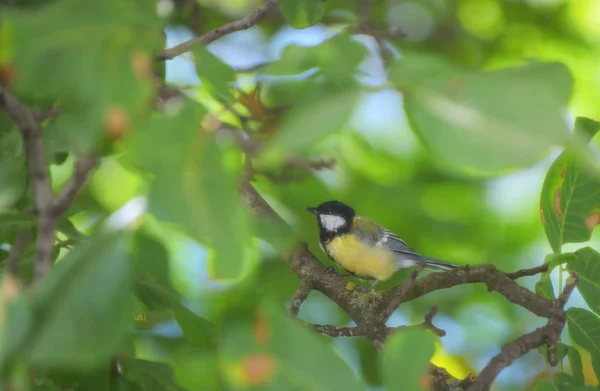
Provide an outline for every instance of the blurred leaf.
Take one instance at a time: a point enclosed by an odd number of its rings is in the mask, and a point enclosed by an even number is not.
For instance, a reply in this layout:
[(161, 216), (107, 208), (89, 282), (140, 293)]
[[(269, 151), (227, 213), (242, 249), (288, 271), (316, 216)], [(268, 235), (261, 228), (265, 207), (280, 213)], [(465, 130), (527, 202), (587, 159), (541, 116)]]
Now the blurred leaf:
[(540, 296), (550, 300), (556, 299), (556, 296), (554, 290), (552, 281), (549, 273), (546, 272), (541, 274), (540, 280), (535, 284), (535, 290), (536, 294), (540, 295)]
[(600, 318), (591, 312), (578, 308), (569, 308), (567, 311), (567, 322), (569, 330), (569, 333), (574, 342), (589, 352), (592, 359), (592, 366), (597, 377), (600, 377)]
[[(26, 297), (22, 295), (18, 295), (12, 300), (7, 302), (5, 297), (1, 297), (0, 305), (5, 306), (5, 320), (0, 323), (0, 370), (4, 368), (7, 362), (15, 354), (19, 353), (22, 346), (26, 341), (31, 329), (34, 325), (33, 320), (33, 311)], [(3, 285), (11, 280), (4, 279)], [(6, 287), (3, 287), (3, 291), (6, 291)]]
[(567, 104), (572, 86), (572, 76), (565, 66), (557, 63), (537, 64), (483, 73), (470, 73), (458, 70), (440, 59), (414, 54), (410, 54), (392, 66), (390, 79), (403, 91), (405, 108), (412, 128), (436, 156), (456, 167), (471, 173), (495, 174), (530, 166), (542, 158), (552, 146), (567, 142), (568, 131), (560, 110)]
[(128, 129), (134, 118), (148, 109), (153, 88), (151, 82), (152, 55), (160, 49), (162, 41), (161, 24), (154, 2), (139, 0), (125, 2), (113, 0), (90, 4), (83, 9), (79, 0), (60, 0), (48, 3), (36, 8), (29, 8), (16, 12), (5, 12), (5, 18), (11, 19), (15, 62), (18, 73), (17, 90), (32, 97), (38, 96), (60, 98), (62, 113), (46, 130), (44, 136), (52, 139), (51, 143), (61, 150), (72, 148), (79, 151), (95, 149), (105, 132), (111, 138), (117, 138)]
[(127, 359), (120, 362), (123, 375), (128, 379), (138, 384), (143, 391), (184, 391), (184, 389), (177, 384), (173, 378), (172, 368), (165, 364), (144, 360), (134, 359)]
[(533, 387), (531, 391), (556, 391), (556, 388), (547, 380), (545, 379), (540, 381)]
[(325, 339), (299, 324), (296, 320), (291, 318), (276, 305), (264, 305), (254, 317), (249, 316), (237, 310), (223, 321), (221, 368), (230, 385), (236, 389), (278, 390), (282, 389), (305, 390), (362, 390), (350, 367), (325, 343)]
[(269, 162), (278, 161), (304, 150), (313, 143), (324, 138), (331, 133), (340, 131), (349, 120), (360, 98), (360, 91), (349, 90), (341, 93), (335, 93), (309, 100), (303, 104), (293, 108), (283, 121), (280, 129), (263, 153), (262, 157)]
[(122, 377), (118, 374), (112, 373), (108, 370), (103, 371), (105, 372), (97, 373), (92, 375), (84, 376), (75, 389), (75, 390), (79, 391), (144, 391), (141, 387), (125, 378)]
[(421, 329), (412, 328), (394, 333), (384, 346), (383, 358), (382, 362), (384, 383), (389, 390), (398, 390), (402, 389), (411, 390), (417, 390), (426, 389), (422, 380), (427, 376), (427, 371), (429, 367), (429, 362), (435, 351), (434, 339), (432, 335), (429, 331)]
[[(176, 113), (153, 118), (144, 129), (134, 133), (128, 141), (128, 156), (137, 166), (154, 173), (156, 177), (152, 183), (149, 196), (149, 210), (161, 220), (178, 223), (192, 235), (214, 250), (210, 257), (212, 277), (224, 279), (238, 277), (244, 270), (243, 265), (247, 258), (246, 246), (250, 244), (248, 216), (238, 195), (235, 174), (226, 169), (224, 162), (224, 154), (221, 148), (208, 132), (200, 127), (204, 110), (198, 105), (186, 101)], [(178, 129), (174, 133), (171, 129)]]
[(173, 308), (176, 319), (188, 341), (193, 345), (200, 346), (214, 346), (217, 339), (217, 330), (214, 324), (206, 320), (193, 312), (181, 304)]
[(141, 279), (152, 281), (158, 284), (170, 293), (175, 294), (169, 277), (170, 273), (168, 253), (162, 243), (141, 232), (137, 232), (134, 238), (134, 246), (135, 250), (134, 255), (136, 276), (140, 276)]
[[(582, 166), (575, 153), (567, 149), (560, 154), (549, 169), (542, 188), (540, 205), (542, 222), (549, 242), (554, 252), (559, 253), (563, 244), (568, 243), (578, 243), (588, 241), (591, 237), (591, 233), (600, 220), (600, 211), (596, 208), (600, 201), (600, 180), (594, 172)], [(600, 123), (583, 117), (577, 117), (575, 124), (575, 134), (583, 141), (589, 142), (600, 129)]]
[(553, 382), (554, 387), (559, 391), (568, 391), (575, 390), (574, 386), (578, 386), (574, 382), (574, 378), (570, 375), (563, 372), (559, 372), (554, 375)]
[(216, 98), (223, 98), (229, 100), (233, 99), (233, 94), (231, 90), (233, 82), (236, 80), (236, 72), (228, 65), (202, 45), (196, 45), (192, 51), (194, 58), (197, 74), (204, 87)]
[[(217, 337), (215, 325), (196, 314), (182, 304), (181, 299), (171, 283), (169, 277), (168, 253), (162, 244), (143, 234), (138, 234), (135, 241), (136, 247), (136, 293), (143, 303), (153, 310), (158, 309), (162, 310), (167, 309), (179, 324), (185, 336), (190, 343), (197, 346), (209, 346), (214, 345)], [(159, 318), (163, 318), (164, 312)]]
[(279, 0), (279, 8), (289, 24), (298, 29), (304, 28), (319, 22), (325, 13), (326, 6), (326, 2), (322, 0)]
[(586, 247), (577, 251), (577, 261), (573, 263), (572, 270), (578, 273), (579, 281), (577, 287), (590, 308), (597, 313), (600, 313), (600, 254), (590, 247)]
[[(291, 44), (284, 48), (279, 60), (270, 64), (265, 71), (268, 75), (297, 75), (316, 68), (319, 74), (325, 77), (326, 82), (348, 86), (352, 84), (357, 68), (368, 55), (368, 50), (364, 45), (348, 36), (341, 34), (337, 34), (318, 45), (314, 46), (302, 46)], [(341, 63), (339, 58), (345, 58)]]
[(572, 346), (567, 346), (567, 357), (571, 368), (572, 376), (573, 374), (574, 383), (579, 385), (583, 385), (585, 381), (583, 370), (583, 366), (581, 356), (578, 350)]
[(19, 227), (30, 227), (36, 225), (36, 220), (35, 215), (31, 214), (12, 212), (0, 212), (0, 226), (1, 228), (14, 226)]
[(88, 239), (72, 250), (59, 262), (53, 267), (50, 273), (37, 287), (33, 294), (32, 299), (36, 309), (36, 332), (28, 338), (28, 347), (24, 351), (29, 364), (51, 368), (78, 369), (92, 369), (107, 362), (119, 349), (131, 321), (132, 302), (131, 298), (130, 269), (126, 254), (121, 247), (121, 232), (102, 232)]

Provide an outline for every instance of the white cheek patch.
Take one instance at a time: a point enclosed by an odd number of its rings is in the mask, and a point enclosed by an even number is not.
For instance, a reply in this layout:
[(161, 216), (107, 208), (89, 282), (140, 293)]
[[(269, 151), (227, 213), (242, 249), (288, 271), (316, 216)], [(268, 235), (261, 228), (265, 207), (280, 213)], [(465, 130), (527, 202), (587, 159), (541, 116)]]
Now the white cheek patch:
[(345, 225), (346, 223), (345, 219), (339, 216), (333, 215), (319, 215), (320, 219), (323, 226), (327, 231), (335, 232)]

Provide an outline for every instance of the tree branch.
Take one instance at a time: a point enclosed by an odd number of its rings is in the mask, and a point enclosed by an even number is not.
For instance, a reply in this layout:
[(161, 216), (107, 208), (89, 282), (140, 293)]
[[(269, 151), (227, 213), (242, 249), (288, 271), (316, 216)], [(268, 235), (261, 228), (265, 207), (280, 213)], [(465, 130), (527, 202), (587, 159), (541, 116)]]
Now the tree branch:
[[(554, 346), (565, 325), (566, 321), (566, 313), (563, 307), (572, 293), (576, 285), (577, 278), (574, 274), (574, 282), (566, 285), (564, 290), (559, 299), (553, 305), (550, 311), (551, 313), (548, 321), (546, 325), (522, 336), (502, 347), (501, 352), (493, 358), (480, 373), (467, 391), (485, 391), (489, 389), (492, 383), (501, 371), (512, 364), (515, 360), (532, 350), (546, 344)], [(555, 353), (553, 358), (549, 357), (551, 365), (556, 365), (556, 358)], [(548, 349), (550, 354), (551, 349)]]
[(531, 276), (539, 274), (544, 272), (548, 270), (548, 264), (544, 264), (542, 265), (528, 269), (523, 269), (516, 272), (511, 273), (507, 273), (506, 276), (511, 279), (516, 279), (527, 276)]
[(290, 301), (290, 314), (295, 318), (298, 314), (304, 301), (305, 301), (309, 294), (312, 289), (311, 284), (305, 281), (301, 281), (301, 282), (296, 291), (292, 297)]
[[(477, 283), (483, 283), (487, 285), (488, 290), (497, 292), (501, 294), (508, 300), (541, 317), (549, 318), (553, 307), (553, 303), (539, 296), (525, 288), (519, 285), (505, 274), (497, 269), (492, 265), (473, 265), (471, 266), (466, 266), (450, 271), (433, 273), (415, 281), (403, 297), (401, 302), (409, 301), (433, 291), (444, 289), (459, 285)], [(390, 297), (398, 294), (402, 287), (397, 287), (383, 294), (384, 300), (382, 301), (386, 304)]]
[(404, 298), (407, 292), (411, 287), (414, 283), (420, 273), (423, 269), (423, 265), (418, 265), (415, 269), (411, 274), (406, 282), (396, 290), (394, 295), (390, 296), (390, 298), (386, 308), (381, 314), (381, 319), (385, 321), (390, 317), (392, 313), (396, 310)]
[(71, 205), (80, 188), (85, 184), (89, 174), (97, 165), (99, 160), (97, 156), (92, 155), (90, 156), (84, 156), (77, 159), (71, 178), (62, 188), (54, 204), (54, 215), (57, 217), (63, 214)]
[(216, 40), (224, 36), (234, 32), (248, 29), (253, 26), (259, 21), (272, 9), (277, 5), (277, 0), (267, 0), (263, 6), (252, 12), (243, 18), (215, 29), (199, 37), (196, 37), (173, 47), (165, 50), (156, 55), (155, 60), (159, 61), (172, 59), (191, 50), (194, 47), (198, 45), (207, 45)]
[(17, 277), (19, 273), (19, 263), (21, 259), (23, 249), (31, 239), (31, 233), (26, 231), (20, 233), (13, 244), (10, 253), (7, 264), (7, 273), (11, 274), (12, 276)]
[(16, 121), (24, 141), (29, 176), (34, 187), (36, 208), (38, 215), (37, 254), (35, 265), (35, 277), (40, 278), (48, 272), (52, 258), (52, 250), (55, 234), (55, 220), (53, 214), (53, 201), (52, 186), (47, 164), (44, 148), (41, 128), (33, 112), (25, 105), (12, 95), (0, 84), (0, 103), (12, 117)]

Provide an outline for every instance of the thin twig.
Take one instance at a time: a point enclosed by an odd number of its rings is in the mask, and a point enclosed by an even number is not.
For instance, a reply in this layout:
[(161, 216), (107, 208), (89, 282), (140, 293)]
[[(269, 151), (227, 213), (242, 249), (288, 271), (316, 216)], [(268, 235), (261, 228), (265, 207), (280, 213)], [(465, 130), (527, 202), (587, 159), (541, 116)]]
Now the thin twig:
[(489, 361), (485, 368), (482, 370), (473, 383), (468, 389), (468, 391), (481, 391), (488, 390), (492, 383), (501, 371), (512, 364), (514, 361), (532, 350), (546, 344), (549, 345), (549, 360), (552, 366), (557, 364), (556, 352), (550, 346), (554, 346), (564, 327), (566, 322), (566, 313), (563, 308), (570, 297), (577, 283), (577, 275), (574, 273), (572, 282), (566, 285), (564, 290), (561, 295), (553, 305), (550, 316), (546, 325), (520, 337), (502, 347), (501, 352)]
[(312, 285), (306, 280), (302, 280), (296, 291), (292, 297), (290, 301), (290, 314), (295, 318), (298, 314), (304, 301), (305, 301), (309, 294), (312, 289)]
[(84, 156), (77, 159), (71, 178), (62, 188), (54, 204), (54, 215), (58, 217), (64, 213), (71, 205), (80, 188), (85, 184), (89, 174), (97, 165), (99, 160), (97, 156), (93, 155), (89, 156)]
[(524, 269), (511, 273), (506, 273), (506, 276), (510, 279), (516, 279), (527, 276), (533, 276), (544, 272), (548, 270), (548, 264), (544, 264), (533, 268), (525, 269)]
[(381, 313), (381, 319), (387, 320), (396, 309), (401, 304), (404, 297), (415, 281), (420, 273), (424, 268), (422, 264), (419, 264), (412, 273), (409, 278), (400, 288), (394, 296), (390, 299), (386, 309)]
[(58, 115), (61, 113), (61, 109), (58, 107), (53, 107), (43, 111), (35, 113), (36, 120), (39, 122), (43, 122), (45, 120)]
[(248, 29), (253, 26), (259, 21), (272, 9), (277, 5), (277, 0), (267, 0), (263, 6), (252, 12), (243, 18), (215, 29), (199, 37), (196, 37), (173, 47), (165, 50), (156, 55), (155, 60), (167, 60), (172, 59), (191, 50), (194, 46), (201, 45), (207, 45), (216, 40), (224, 36), (234, 32)]
[(31, 239), (31, 233), (27, 231), (20, 233), (13, 244), (10, 253), (7, 264), (7, 272), (17, 278), (19, 273), (19, 263), (21, 259), (23, 249), (26, 245)]
[(24, 140), (29, 175), (34, 188), (36, 209), (38, 214), (37, 252), (35, 266), (35, 278), (42, 278), (50, 268), (55, 231), (55, 221), (53, 213), (53, 201), (52, 186), (45, 154), (41, 128), (33, 112), (12, 95), (0, 84), (0, 103), (16, 121)]
[(425, 314), (424, 320), (421, 324), (421, 326), (429, 329), (439, 336), (442, 337), (446, 335), (446, 331), (440, 328), (439, 328), (433, 324), (433, 319), (437, 313), (438, 309), (435, 305), (429, 312)]
[(363, 31), (367, 31), (371, 22), (372, 7), (375, 1), (376, 0), (360, 0), (358, 3), (358, 28)]

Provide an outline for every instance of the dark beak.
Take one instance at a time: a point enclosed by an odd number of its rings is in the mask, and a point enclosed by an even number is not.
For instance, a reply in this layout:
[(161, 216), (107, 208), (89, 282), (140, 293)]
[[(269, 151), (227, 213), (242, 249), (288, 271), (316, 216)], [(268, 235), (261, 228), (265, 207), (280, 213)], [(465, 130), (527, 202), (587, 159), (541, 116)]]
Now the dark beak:
[(307, 207), (306, 210), (316, 215), (317, 213), (318, 215), (317, 208), (311, 207)]

